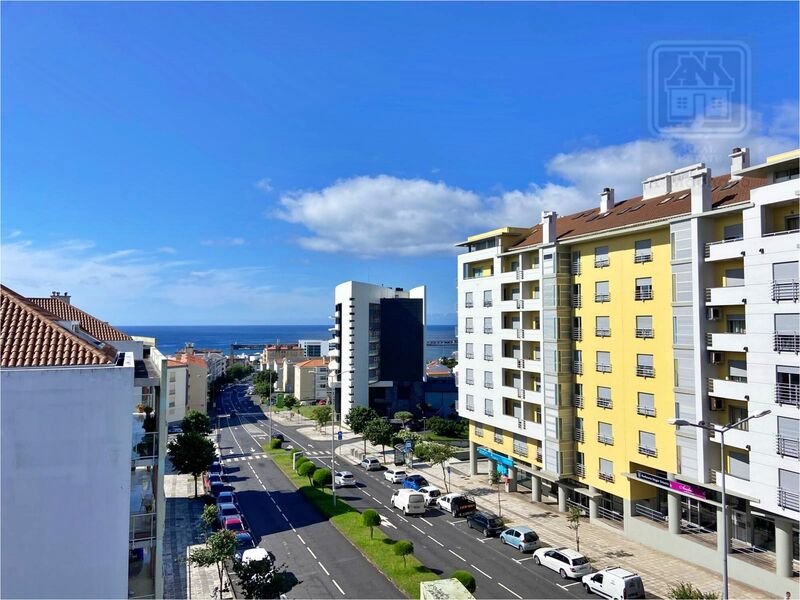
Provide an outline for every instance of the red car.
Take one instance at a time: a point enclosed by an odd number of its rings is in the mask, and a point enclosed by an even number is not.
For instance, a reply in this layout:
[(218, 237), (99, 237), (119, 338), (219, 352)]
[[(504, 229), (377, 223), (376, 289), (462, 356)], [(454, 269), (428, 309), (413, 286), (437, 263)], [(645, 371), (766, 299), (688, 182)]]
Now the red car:
[(223, 525), (224, 529), (235, 532), (242, 532), (247, 531), (243, 523), (241, 518), (237, 516), (230, 516), (224, 518)]

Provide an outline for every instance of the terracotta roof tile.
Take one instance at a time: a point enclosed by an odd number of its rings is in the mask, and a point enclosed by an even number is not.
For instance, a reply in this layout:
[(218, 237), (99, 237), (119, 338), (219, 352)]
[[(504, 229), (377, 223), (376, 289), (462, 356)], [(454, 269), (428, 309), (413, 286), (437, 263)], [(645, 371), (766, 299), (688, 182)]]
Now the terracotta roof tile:
[(7, 368), (18, 367), (70, 366), (114, 364), (117, 352), (109, 345), (99, 348), (56, 323), (62, 318), (33, 303), (4, 286), (0, 286), (0, 310), (2, 314), (0, 333), (2, 340), (2, 356), (0, 356), (0, 366)]
[(43, 298), (28, 298), (27, 300), (56, 315), (62, 320), (78, 321), (82, 330), (100, 341), (125, 341), (132, 340), (131, 336), (121, 331), (78, 308), (58, 298), (50, 297)]
[(312, 359), (309, 359), (295, 364), (296, 367), (305, 368), (319, 367), (323, 367), (328, 365), (328, 360), (323, 358), (316, 358)]
[(190, 363), (196, 366), (202, 367), (207, 369), (208, 365), (205, 359), (199, 356), (193, 355), (189, 355), (182, 353), (176, 353), (176, 359), (185, 365)]

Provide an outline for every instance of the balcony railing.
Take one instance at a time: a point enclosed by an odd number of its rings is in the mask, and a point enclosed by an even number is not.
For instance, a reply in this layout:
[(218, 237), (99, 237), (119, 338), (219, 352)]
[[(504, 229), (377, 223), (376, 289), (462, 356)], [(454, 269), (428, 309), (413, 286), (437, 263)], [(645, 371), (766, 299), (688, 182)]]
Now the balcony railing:
[(602, 434), (598, 433), (597, 438), (598, 442), (604, 444), (609, 445), (613, 445), (614, 441), (613, 436), (609, 436)]
[(572, 333), (572, 339), (576, 341), (581, 341), (582, 339), (582, 328), (573, 328)]
[(775, 332), (774, 337), (774, 350), (778, 352), (787, 351), (796, 353), (800, 352), (800, 333), (796, 332)]
[(573, 294), (571, 300), (571, 306), (575, 308), (580, 308), (582, 305), (582, 298), (580, 294)]
[(468, 385), (474, 385), (474, 379), (472, 378), (467, 377), (466, 379), (465, 377), (465, 383)]
[(574, 432), (574, 437), (575, 441), (580, 442), (584, 442), (585, 438), (583, 429), (575, 429)]
[(650, 366), (641, 365), (637, 365), (636, 370), (636, 376), (648, 378), (649, 377), (654, 377), (655, 374), (654, 367)]
[(525, 392), (524, 388), (520, 387), (516, 387), (517, 397), (521, 399), (524, 399), (525, 397)]
[(493, 382), (491, 381), (485, 381), (484, 383), (484, 387), (487, 389), (493, 389)]
[(634, 263), (643, 263), (650, 262), (653, 260), (652, 256), (652, 252), (647, 251), (649, 252), (645, 253), (639, 253), (634, 256)]
[(654, 338), (654, 330), (651, 328), (636, 328), (635, 338)]
[(146, 513), (130, 514), (129, 537), (129, 542), (134, 542), (152, 539), (156, 539), (156, 512)]
[(780, 301), (785, 300), (797, 302), (800, 296), (800, 282), (797, 280), (773, 280), (772, 285), (772, 301)]
[(491, 326), (487, 327), (485, 326), (483, 329), (484, 334), (490, 334), (493, 332), (493, 328)]
[(580, 261), (573, 261), (571, 265), (571, 273), (574, 275), (579, 275), (581, 274)]
[(599, 472), (598, 475), (600, 479), (609, 482), (614, 482), (614, 475), (610, 473)]
[(492, 304), (492, 300), (488, 300), (484, 299), (483, 304), (484, 307), (492, 307), (493, 303)]
[(465, 308), (473, 308), (474, 304), (472, 301), (466, 301), (465, 304)]
[(493, 355), (491, 354), (484, 354), (484, 361), (493, 361)]
[(611, 398), (597, 397), (596, 400), (596, 405), (601, 408), (608, 408), (609, 410), (613, 406)]
[(601, 294), (597, 293), (596, 295), (595, 293), (595, 302), (600, 303), (610, 302), (610, 293), (606, 294)]
[(474, 353), (472, 352), (466, 352), (465, 354), (465, 358), (469, 359), (473, 359), (474, 357)]
[(516, 299), (516, 305), (517, 309), (522, 310), (524, 307), (524, 300), (522, 299)]
[(800, 439), (784, 437), (779, 435), (777, 437), (777, 453), (782, 456), (794, 457), (795, 458), (800, 458)]
[(574, 361), (573, 364), (573, 369), (572, 369), (574, 374), (583, 374), (583, 366), (581, 361)]
[(800, 406), (800, 384), (788, 383), (775, 383), (775, 401), (779, 404), (787, 404), (795, 406)]
[(584, 406), (583, 396), (581, 395), (575, 395), (573, 399), (573, 403), (576, 408), (583, 408)]
[(493, 408), (485, 408), (484, 410), (484, 414), (487, 416), (494, 416), (494, 413)]
[(782, 488), (778, 488), (778, 504), (780, 507), (795, 511), (800, 511), (800, 495), (795, 491), (789, 490)]
[(651, 457), (657, 457), (657, 452), (656, 448), (639, 445), (638, 452), (643, 455)]
[(637, 414), (645, 416), (649, 416), (654, 417), (656, 416), (656, 411), (655, 407), (649, 407), (639, 405), (641, 406), (637, 406)]
[(145, 460), (157, 458), (158, 454), (158, 432), (153, 432), (151, 433), (144, 433), (141, 440), (132, 445), (132, 449), (131, 460)]
[(536, 451), (536, 462), (542, 462), (542, 450), (541, 448), (537, 448)]
[(474, 327), (470, 326), (466, 326), (465, 329), (465, 333), (473, 333), (474, 331)]
[(520, 443), (515, 440), (513, 446), (513, 452), (518, 455), (528, 457), (528, 448), (526, 443)]
[(606, 255), (605, 257), (601, 256), (599, 257), (595, 257), (595, 259), (594, 264), (596, 268), (600, 268), (609, 266), (610, 262), (610, 260)]
[(575, 472), (577, 476), (581, 477), (585, 477), (586, 476), (585, 465), (583, 464), (576, 464), (575, 468)]
[(596, 337), (610, 337), (610, 329), (600, 328), (596, 328), (595, 333)]
[(635, 300), (639, 301), (646, 300), (653, 300), (653, 291), (652, 286), (640, 286), (635, 289)]
[(609, 373), (613, 370), (610, 364), (605, 364), (597, 363), (596, 367), (596, 371), (598, 372), (602, 372)]

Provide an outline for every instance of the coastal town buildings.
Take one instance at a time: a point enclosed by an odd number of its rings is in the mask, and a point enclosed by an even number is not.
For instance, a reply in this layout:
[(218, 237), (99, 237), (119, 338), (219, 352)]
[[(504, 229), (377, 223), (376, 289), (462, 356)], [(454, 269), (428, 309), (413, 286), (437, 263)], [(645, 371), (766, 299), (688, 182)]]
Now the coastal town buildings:
[(381, 415), (390, 416), (401, 410), (414, 410), (424, 398), (422, 384), (424, 372), (425, 322), (426, 291), (424, 286), (407, 290), (352, 281), (348, 281), (335, 287), (334, 325), (330, 329), (333, 335), (330, 346), (329, 383), (337, 414), (341, 415), (342, 421), (353, 406), (371, 406)]
[(205, 359), (195, 353), (193, 347), (189, 346), (184, 352), (177, 353), (175, 357), (176, 360), (186, 366), (188, 372), (186, 402), (187, 410), (194, 410), (207, 415), (208, 391), (208, 385), (209, 381), (208, 370), (208, 364)]
[[(702, 162), (645, 179), (640, 196), (617, 201), (613, 189), (603, 189), (598, 206), (565, 216), (546, 211), (534, 227), (506, 227), (469, 237), (458, 260), (459, 414), (470, 420), (471, 464), (483, 455), (508, 478), (508, 488), (529, 487), (533, 501), (552, 495), (562, 512), (575, 505), (593, 520), (623, 529), (630, 537), (715, 569), (722, 554), (730, 549), (731, 576), (779, 595), (797, 583), (799, 497), (798, 458), (800, 387), (800, 310), (798, 300), (800, 229), (798, 151), (777, 155), (751, 167), (748, 148), (732, 150), (730, 172), (715, 176)], [(669, 423), (671, 418), (722, 426), (771, 411), (727, 432), (724, 449), (720, 433)], [(730, 542), (722, 536), (721, 479), (724, 470), (729, 501)], [(736, 549), (756, 550), (762, 560), (755, 560)]]
[(167, 417), (166, 417), (168, 425), (179, 423), (183, 420), (188, 409), (188, 385), (189, 375), (187, 366), (185, 363), (172, 359), (166, 360), (167, 378)]
[(316, 401), (328, 399), (328, 360), (323, 358), (315, 358), (296, 363), (293, 368), (294, 376), (294, 382), (292, 392), (297, 399), (301, 401)]
[[(1, 597), (150, 598), (163, 597), (162, 566), (164, 515), (163, 473), (166, 450), (166, 398), (161, 392), (165, 360), (151, 339), (134, 338), (72, 305), (68, 294), (55, 294), (48, 298), (26, 298), (2, 286), (2, 351), (0, 373), (3, 400), (0, 406), (0, 436), (2, 440), (1, 507), (4, 517), (1, 541), (5, 550), (0, 568), (0, 593)], [(92, 575), (87, 577), (87, 564), (92, 566)], [(42, 565), (47, 565), (46, 577), (42, 573)]]
[(327, 357), (329, 353), (329, 340), (312, 340), (306, 339), (304, 340), (299, 340), (298, 344), (303, 350), (303, 356), (308, 359), (323, 357)]

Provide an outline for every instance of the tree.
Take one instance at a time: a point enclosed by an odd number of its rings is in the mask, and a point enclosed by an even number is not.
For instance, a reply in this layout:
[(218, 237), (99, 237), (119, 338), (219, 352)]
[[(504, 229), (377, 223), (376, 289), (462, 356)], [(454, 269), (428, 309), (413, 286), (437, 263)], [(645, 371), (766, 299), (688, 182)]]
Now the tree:
[(283, 399), (284, 407), (291, 410), (298, 404), (297, 398), (291, 395), (286, 395)]
[(449, 492), (448, 480), (446, 470), (449, 460), (455, 457), (455, 451), (453, 447), (445, 444), (437, 443), (425, 443), (417, 445), (415, 449), (415, 453), (417, 457), (433, 466), (437, 464), (441, 467), (447, 493)]
[(313, 474), (316, 470), (316, 465), (310, 461), (303, 462), (297, 469), (298, 474), (301, 476), (308, 476), (309, 484), (313, 484), (312, 479)]
[(409, 421), (413, 420), (414, 416), (412, 412), (406, 411), (399, 411), (394, 413), (394, 419), (401, 421), (403, 428)]
[(677, 600), (716, 600), (720, 597), (718, 594), (711, 592), (703, 592), (698, 588), (694, 587), (692, 583), (686, 582), (679, 582), (677, 585), (669, 587), (668, 597)]
[(400, 540), (395, 543), (393, 548), (394, 554), (403, 558), (404, 564), (404, 568), (406, 565), (406, 556), (413, 554), (414, 548), (412, 542), (407, 540)]
[(189, 560), (192, 564), (201, 567), (216, 566), (219, 578), (219, 590), (222, 591), (223, 587), (224, 563), (232, 558), (235, 553), (237, 545), (235, 534), (232, 532), (224, 529), (215, 533), (208, 537), (205, 547), (197, 549), (191, 552)]
[(243, 379), (253, 372), (253, 368), (249, 365), (247, 365), (236, 363), (227, 368), (227, 373), (233, 381), (237, 381)]
[(205, 539), (208, 540), (209, 531), (213, 530), (217, 523), (219, 512), (216, 505), (210, 504), (205, 507), (201, 516), (201, 522)]
[[(367, 424), (371, 421), (380, 418), (376, 411), (373, 408), (364, 406), (354, 406), (345, 417), (345, 422), (354, 434), (361, 435), (364, 431)], [(364, 448), (364, 454), (366, 454), (366, 437), (363, 438)]]
[(182, 474), (188, 474), (194, 476), (195, 497), (197, 497), (197, 479), (203, 472), (207, 471), (216, 458), (214, 443), (206, 437), (196, 432), (178, 434), (176, 439), (168, 444), (168, 454), (175, 469)]
[(311, 415), (317, 423), (320, 428), (325, 426), (326, 423), (331, 420), (331, 415), (333, 414), (333, 410), (330, 406), (327, 405), (323, 406), (316, 406), (312, 412), (311, 410)]
[(392, 443), (393, 431), (391, 426), (385, 419), (376, 419), (367, 423), (363, 434), (365, 438), (374, 445), (381, 445), (384, 459), (386, 463), (385, 446)]
[(266, 598), (271, 599), (278, 598), (286, 586), (285, 575), (286, 569), (285, 565), (276, 566), (272, 559), (266, 558), (258, 561), (252, 560), (248, 562), (234, 561), (233, 568), (239, 580), (245, 598), (252, 599)]
[(579, 541), (579, 529), (581, 522), (581, 513), (579, 509), (575, 507), (570, 507), (567, 517), (568, 527), (575, 532), (576, 545), (576, 549), (579, 553), (580, 550)]
[(195, 410), (191, 409), (188, 410), (181, 423), (181, 429), (184, 434), (194, 432), (203, 435), (211, 434), (212, 431), (210, 419), (207, 415)]
[(447, 367), (452, 370), (458, 363), (456, 359), (452, 358), (443, 357), (439, 359), (440, 364), (441, 364)]
[(323, 487), (330, 484), (332, 480), (331, 470), (327, 468), (319, 468), (314, 471), (313, 476), (313, 482), (315, 486), (319, 487)]
[(362, 521), (363, 525), (370, 528), (370, 539), (373, 539), (373, 528), (379, 526), (381, 522), (380, 516), (375, 510), (371, 509), (366, 509), (362, 514)]
[(280, 449), (282, 445), (283, 441), (280, 439), (276, 438), (272, 438), (270, 441), (270, 449)]
[(295, 469), (299, 474), (299, 468), (301, 464), (305, 463), (310, 462), (310, 459), (303, 455), (299, 456), (295, 459)]
[(451, 577), (456, 579), (461, 582), (464, 586), (470, 593), (474, 593), (476, 586), (476, 582), (475, 578), (472, 574), (467, 571), (463, 570), (458, 570), (453, 573)]

